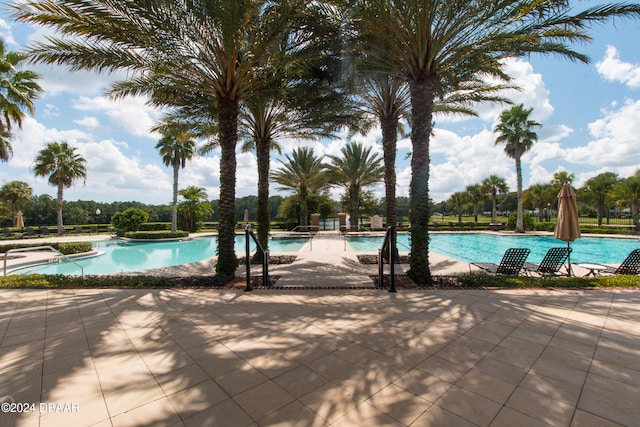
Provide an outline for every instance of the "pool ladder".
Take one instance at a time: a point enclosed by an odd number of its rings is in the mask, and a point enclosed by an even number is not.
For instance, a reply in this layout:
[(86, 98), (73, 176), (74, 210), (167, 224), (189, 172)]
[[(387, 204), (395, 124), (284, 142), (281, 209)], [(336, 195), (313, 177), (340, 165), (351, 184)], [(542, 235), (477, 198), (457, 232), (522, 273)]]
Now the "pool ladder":
[[(4, 253), (3, 271), (5, 276), (7, 276), (7, 261), (9, 253), (26, 252), (37, 251), (41, 250), (46, 249), (50, 250), (54, 252), (58, 255), (57, 262), (61, 259), (72, 263), (79, 267), (81, 271), (82, 278), (84, 281), (84, 270), (82, 266), (58, 250), (50, 246), (39, 246), (35, 247), (21, 248), (11, 249)], [(52, 262), (51, 258), (47, 262)]]

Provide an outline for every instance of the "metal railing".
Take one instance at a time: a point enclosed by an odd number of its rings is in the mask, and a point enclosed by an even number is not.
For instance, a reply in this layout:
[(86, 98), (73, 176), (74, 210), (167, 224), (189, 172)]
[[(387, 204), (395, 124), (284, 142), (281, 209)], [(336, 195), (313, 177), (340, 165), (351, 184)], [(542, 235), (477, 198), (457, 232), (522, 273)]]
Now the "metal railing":
[(245, 229), (245, 256), (246, 278), (246, 284), (245, 291), (252, 291), (253, 287), (251, 283), (251, 261), (250, 238), (252, 238), (263, 255), (262, 264), (262, 284), (265, 286), (270, 286), (268, 270), (268, 266), (269, 252), (264, 250), (264, 249), (260, 244), (257, 238), (253, 232), (249, 224)]
[(52, 251), (56, 253), (60, 257), (55, 259), (58, 261), (61, 259), (74, 264), (79, 267), (81, 271), (82, 278), (84, 281), (84, 270), (82, 266), (58, 250), (50, 246), (37, 246), (39, 247), (34, 247), (11, 249), (4, 253), (4, 264), (3, 271), (5, 277), (7, 274), (7, 261), (9, 253), (26, 252), (37, 251), (47, 249)]
[(385, 235), (382, 246), (378, 252), (378, 282), (379, 286), (384, 286), (384, 271), (385, 253), (389, 261), (390, 269), (389, 292), (396, 292), (395, 281), (395, 266), (397, 250), (397, 246), (396, 231), (394, 226), (389, 226)]

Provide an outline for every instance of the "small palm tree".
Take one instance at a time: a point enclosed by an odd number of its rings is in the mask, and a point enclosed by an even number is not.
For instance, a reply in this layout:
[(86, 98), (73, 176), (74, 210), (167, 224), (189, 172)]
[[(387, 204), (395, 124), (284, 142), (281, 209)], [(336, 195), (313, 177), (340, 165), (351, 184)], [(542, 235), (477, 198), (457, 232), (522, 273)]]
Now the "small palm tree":
[(502, 112), (500, 116), (499, 121), (494, 128), (494, 132), (498, 133), (495, 144), (505, 143), (504, 151), (509, 157), (514, 159), (516, 164), (517, 192), (517, 219), (515, 232), (524, 233), (523, 216), (522, 191), (522, 173), (521, 158), (523, 154), (530, 150), (537, 138), (537, 134), (532, 130), (542, 125), (528, 118), (534, 108), (525, 109), (524, 105), (520, 104)]
[(177, 131), (175, 132), (168, 132), (164, 134), (155, 147), (159, 152), (162, 157), (163, 161), (166, 166), (172, 166), (173, 170), (173, 188), (172, 211), (172, 217), (171, 232), (177, 232), (177, 221), (178, 177), (180, 167), (185, 168), (187, 160), (191, 160), (195, 151), (195, 143), (190, 133)]
[(281, 185), (280, 189), (287, 190), (292, 190), (297, 193), (300, 198), (300, 225), (308, 225), (309, 219), (308, 198), (310, 194), (314, 194), (327, 186), (328, 180), (325, 167), (322, 162), (322, 157), (314, 154), (313, 149), (306, 147), (302, 147), (293, 150), (291, 156), (285, 155), (286, 161), (279, 161), (283, 165), (271, 174), (271, 179), (275, 182)]
[(497, 195), (506, 193), (508, 190), (508, 186), (504, 178), (499, 177), (496, 175), (492, 175), (482, 181), (482, 186), (483, 190), (487, 195), (491, 196), (492, 202), (492, 223), (497, 223)]
[(26, 59), (26, 55), (20, 53), (7, 51), (4, 41), (0, 38), (0, 160), (7, 162), (12, 153), (11, 140), (11, 131), (12, 123), (16, 123), (21, 129), (23, 120), (26, 115), (25, 110), (33, 115), (35, 109), (34, 100), (44, 91), (35, 81), (40, 77), (36, 73), (26, 70), (21, 70), (20, 66)]
[(68, 142), (52, 142), (47, 144), (46, 147), (39, 151), (34, 163), (33, 170), (36, 176), (48, 176), (48, 180), (51, 185), (57, 186), (57, 218), (58, 234), (64, 234), (62, 210), (63, 204), (63, 192), (64, 188), (69, 188), (77, 180), (81, 178), (85, 180), (87, 176), (86, 165), (86, 161), (81, 155), (76, 153), (76, 148), (68, 145)]
[(329, 156), (332, 163), (327, 165), (327, 169), (331, 183), (345, 188), (348, 196), (349, 203), (350, 229), (358, 229), (358, 224), (359, 198), (364, 187), (382, 181), (384, 178), (385, 168), (381, 157), (376, 153), (372, 153), (373, 146), (365, 148), (361, 143), (349, 143), (341, 149), (341, 156)]
[(180, 216), (182, 229), (183, 228), (190, 232), (195, 232), (199, 228), (201, 221), (209, 217), (214, 212), (208, 200), (206, 192), (204, 188), (195, 186), (190, 186), (180, 190), (179, 193), (185, 200), (179, 204), (178, 209)]
[(15, 218), (17, 212), (23, 204), (31, 200), (33, 196), (33, 191), (30, 185), (25, 182), (19, 181), (12, 181), (3, 185), (0, 189), (0, 200), (9, 204), (11, 211), (11, 216)]
[(612, 172), (605, 172), (587, 180), (583, 188), (589, 200), (596, 205), (598, 226), (602, 226), (603, 219), (611, 201), (611, 195), (613, 194), (613, 190), (618, 181), (618, 175)]
[(482, 190), (482, 186), (479, 184), (473, 184), (475, 185), (470, 185), (466, 187), (466, 192), (468, 200), (472, 203), (473, 207), (474, 217), (474, 221), (478, 223), (478, 219), (479, 203), (486, 197)]

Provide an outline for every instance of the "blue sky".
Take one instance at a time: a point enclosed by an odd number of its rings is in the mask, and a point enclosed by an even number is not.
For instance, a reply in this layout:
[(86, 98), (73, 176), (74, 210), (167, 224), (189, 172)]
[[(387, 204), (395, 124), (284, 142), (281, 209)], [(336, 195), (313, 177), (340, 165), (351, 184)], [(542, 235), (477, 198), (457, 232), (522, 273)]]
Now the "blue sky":
[[(613, 24), (593, 28), (593, 42), (575, 48), (591, 57), (591, 64), (574, 63), (552, 57), (535, 56), (507, 61), (506, 69), (523, 90), (506, 94), (514, 101), (534, 109), (533, 118), (543, 125), (538, 131), (539, 140), (523, 158), (524, 187), (550, 181), (554, 172), (565, 170), (575, 174), (577, 187), (599, 173), (610, 171), (626, 178), (640, 168), (640, 49), (636, 46), (640, 36), (639, 21), (618, 20)], [(61, 67), (33, 65), (28, 67), (39, 72), (46, 94), (37, 101), (35, 115), (25, 120), (13, 143), (14, 155), (9, 162), (0, 164), (0, 185), (13, 180), (27, 181), (34, 189), (34, 193), (55, 196), (55, 189), (42, 178), (35, 178), (30, 168), (37, 153), (47, 142), (65, 140), (76, 147), (87, 161), (88, 177), (85, 185), (79, 183), (65, 191), (65, 200), (93, 200), (107, 202), (133, 200), (156, 204), (170, 203), (172, 175), (154, 148), (160, 136), (149, 132), (149, 128), (161, 117), (161, 112), (145, 106), (145, 99), (131, 98), (118, 102), (111, 101), (103, 95), (106, 84), (126, 75), (100, 75), (86, 72), (72, 73)], [(431, 146), (431, 196), (439, 202), (494, 173), (505, 178), (513, 191), (516, 186), (514, 161), (505, 155), (502, 147), (494, 145), (495, 137), (491, 130), (504, 105), (484, 105), (479, 108), (480, 118), (436, 117), (436, 130)], [(211, 200), (219, 197), (219, 152), (214, 152), (205, 157), (195, 157), (180, 173), (180, 186), (197, 185), (205, 188)], [(0, 35), (12, 50), (20, 50), (31, 41), (42, 39), (46, 32), (41, 28), (29, 27), (10, 21), (4, 9), (0, 8)], [(255, 195), (257, 177), (255, 154), (238, 153), (237, 196)], [(410, 151), (410, 140), (399, 140), (397, 161), (398, 195), (407, 195), (411, 169), (405, 155)], [(283, 141), (285, 155), (299, 145), (313, 146), (319, 153), (337, 154), (347, 140), (343, 137), (317, 142)], [(374, 129), (366, 136), (357, 136), (352, 139), (380, 148), (380, 130)], [(371, 188), (381, 197), (385, 191), (380, 184)], [(272, 167), (278, 167), (278, 158), (273, 158)]]

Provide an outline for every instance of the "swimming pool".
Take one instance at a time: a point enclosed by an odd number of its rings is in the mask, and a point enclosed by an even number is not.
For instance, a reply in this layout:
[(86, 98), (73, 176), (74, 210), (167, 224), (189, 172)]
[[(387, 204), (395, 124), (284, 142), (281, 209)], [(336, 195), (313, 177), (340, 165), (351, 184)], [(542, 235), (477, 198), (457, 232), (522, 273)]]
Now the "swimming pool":
[[(527, 262), (539, 263), (549, 248), (553, 247), (566, 246), (565, 242), (556, 239), (551, 236), (517, 235), (509, 236), (484, 233), (430, 233), (429, 250), (467, 263), (476, 262), (490, 262), (499, 263), (506, 250), (511, 247), (525, 247), (531, 250)], [(634, 249), (640, 247), (640, 238), (629, 238), (583, 237), (571, 243), (572, 252), (571, 257), (571, 262), (593, 262), (618, 265)], [(376, 252), (382, 246), (383, 237), (349, 237), (348, 241), (354, 251), (359, 252)], [(410, 250), (410, 236), (406, 234), (397, 234), (398, 250), (402, 252)]]
[[(75, 261), (84, 268), (84, 273), (88, 275), (111, 274), (144, 270), (186, 264), (201, 261), (215, 256), (217, 247), (217, 237), (204, 237), (178, 241), (148, 242), (128, 242), (117, 240), (98, 241), (93, 243), (93, 248), (105, 254)], [(49, 274), (80, 275), (81, 271), (76, 264), (68, 262), (37, 266), (16, 270), (9, 274)], [(309, 238), (270, 238), (269, 249), (271, 253), (284, 252), (298, 252), (307, 242)], [(237, 253), (245, 253), (245, 236), (236, 236), (235, 249)], [(251, 250), (255, 252), (255, 244), (251, 240)]]

